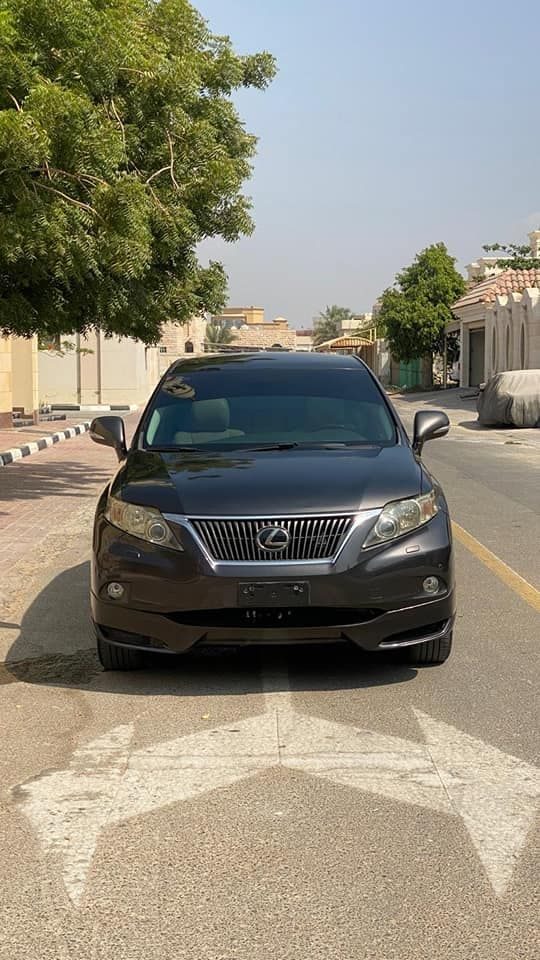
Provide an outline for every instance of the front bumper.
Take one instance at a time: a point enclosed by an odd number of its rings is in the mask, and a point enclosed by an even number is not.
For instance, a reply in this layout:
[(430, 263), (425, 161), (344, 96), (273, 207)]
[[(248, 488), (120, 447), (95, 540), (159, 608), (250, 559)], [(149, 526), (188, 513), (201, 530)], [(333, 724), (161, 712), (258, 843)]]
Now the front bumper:
[[(362, 551), (364, 532), (360, 528), (334, 563), (281, 565), (239, 564), (223, 568), (211, 564), (187, 529), (178, 529), (185, 551), (164, 550), (133, 538), (110, 525), (99, 511), (95, 527), (91, 601), (92, 617), (101, 635), (113, 644), (179, 654), (201, 644), (265, 644), (333, 642), (352, 642), (364, 650), (381, 650), (421, 643), (450, 633), (455, 615), (454, 573), (450, 523), (446, 513), (441, 512), (429, 524), (395, 542)], [(300, 581), (309, 583), (311, 605), (290, 610), (246, 610), (238, 606), (238, 586), (247, 580), (255, 582)], [(427, 597), (421, 584), (428, 576), (437, 576), (441, 585), (438, 595)], [(110, 601), (106, 592), (108, 583), (121, 582), (126, 590), (122, 600)]]

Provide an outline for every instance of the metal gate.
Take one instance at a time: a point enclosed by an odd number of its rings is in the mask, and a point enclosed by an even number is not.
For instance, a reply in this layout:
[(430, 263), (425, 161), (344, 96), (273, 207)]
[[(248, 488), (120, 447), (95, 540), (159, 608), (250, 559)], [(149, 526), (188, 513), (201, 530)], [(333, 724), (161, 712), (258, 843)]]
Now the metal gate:
[(399, 374), (399, 386), (408, 388), (408, 389), (422, 384), (422, 360), (418, 358), (407, 363), (403, 362), (400, 363)]
[(485, 380), (485, 329), (469, 331), (469, 386), (477, 386)]

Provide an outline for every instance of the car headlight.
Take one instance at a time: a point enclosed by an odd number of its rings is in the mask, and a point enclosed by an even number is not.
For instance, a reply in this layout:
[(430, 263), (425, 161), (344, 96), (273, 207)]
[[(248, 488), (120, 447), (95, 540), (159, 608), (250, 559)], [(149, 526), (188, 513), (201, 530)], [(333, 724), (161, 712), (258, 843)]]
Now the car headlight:
[(113, 525), (133, 536), (154, 544), (181, 551), (184, 549), (157, 508), (142, 506), (125, 502), (109, 495), (105, 512), (106, 519)]
[(391, 541), (428, 523), (438, 512), (437, 496), (434, 490), (427, 494), (416, 498), (393, 502), (384, 507), (364, 544), (364, 548)]

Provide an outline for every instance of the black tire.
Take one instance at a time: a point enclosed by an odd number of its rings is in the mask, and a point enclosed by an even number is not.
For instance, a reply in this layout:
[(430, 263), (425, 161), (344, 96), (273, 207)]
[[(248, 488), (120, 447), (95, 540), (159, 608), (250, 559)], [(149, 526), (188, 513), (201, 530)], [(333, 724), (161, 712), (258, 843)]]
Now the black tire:
[(97, 650), (99, 659), (105, 671), (131, 671), (141, 669), (144, 661), (144, 656), (142, 652), (126, 647), (122, 647), (111, 644), (99, 636), (97, 638)]
[(409, 661), (420, 666), (439, 665), (445, 663), (451, 654), (453, 641), (453, 635), (451, 631), (444, 637), (426, 642), (409, 648)]

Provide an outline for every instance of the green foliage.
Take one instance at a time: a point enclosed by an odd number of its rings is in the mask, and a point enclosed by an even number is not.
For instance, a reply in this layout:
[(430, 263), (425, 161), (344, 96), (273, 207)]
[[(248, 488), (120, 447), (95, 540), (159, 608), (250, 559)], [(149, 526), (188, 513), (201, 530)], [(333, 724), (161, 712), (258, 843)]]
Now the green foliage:
[(325, 310), (321, 311), (314, 323), (314, 344), (318, 345), (341, 336), (343, 322), (351, 319), (354, 315), (352, 311), (348, 308), (333, 305), (327, 306)]
[(460, 341), (460, 335), (457, 331), (452, 333), (448, 333), (446, 337), (447, 359), (448, 366), (452, 366), (455, 362), (459, 360), (461, 350)]
[(152, 344), (159, 338), (161, 325), (170, 318), (180, 323), (205, 312), (218, 313), (226, 298), (226, 277), (221, 264), (199, 265), (196, 246), (207, 237), (220, 236), (231, 242), (251, 232), (250, 202), (240, 190), (250, 171), (257, 141), (246, 131), (231, 98), (240, 87), (266, 88), (275, 73), (274, 59), (267, 53), (240, 57), (227, 38), (213, 36), (204, 20), (187, 0), (0, 0), (0, 332), (48, 337), (86, 331), (98, 325), (105, 334), (130, 335)]
[(531, 249), (528, 244), (523, 245), (511, 243), (504, 244), (496, 243), (483, 245), (483, 250), (488, 253), (493, 252), (497, 252), (501, 254), (500, 259), (497, 259), (497, 266), (503, 269), (540, 269), (540, 258), (532, 256)]
[(208, 350), (212, 352), (214, 348), (229, 345), (234, 341), (235, 335), (226, 324), (217, 320), (214, 320), (207, 325), (205, 333), (205, 340)]
[(455, 258), (451, 257), (443, 243), (438, 243), (427, 248), (417, 255), (412, 264), (397, 275), (395, 286), (386, 290), (382, 296), (378, 323), (389, 343), (392, 354), (397, 360), (408, 362), (417, 358), (441, 354), (443, 350), (445, 327), (453, 318), (451, 306), (465, 292), (465, 281), (456, 269)]

